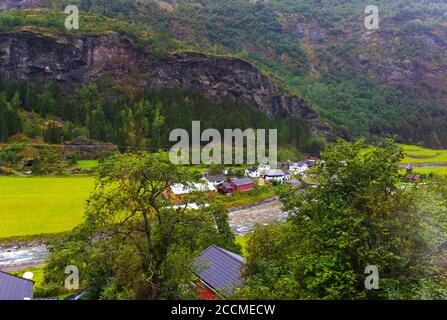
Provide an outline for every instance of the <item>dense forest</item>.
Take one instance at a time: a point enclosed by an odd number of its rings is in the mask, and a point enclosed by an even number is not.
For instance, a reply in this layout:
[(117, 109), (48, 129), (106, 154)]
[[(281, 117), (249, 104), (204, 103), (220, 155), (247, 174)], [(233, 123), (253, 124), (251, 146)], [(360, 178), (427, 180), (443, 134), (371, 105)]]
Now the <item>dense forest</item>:
[(84, 85), (79, 89), (79, 93), (63, 94), (59, 85), (54, 83), (46, 85), (38, 78), (35, 84), (24, 81), (0, 81), (0, 106), (1, 142), (6, 143), (11, 138), (17, 142), (20, 137), (52, 144), (60, 144), (82, 136), (106, 142), (111, 142), (121, 147), (131, 147), (156, 150), (170, 148), (169, 135), (173, 129), (182, 128), (191, 133), (191, 121), (200, 120), (203, 129), (214, 128), (223, 133), (226, 128), (239, 128), (243, 130), (251, 128), (277, 129), (279, 143), (284, 146), (293, 146), (301, 151), (318, 152), (319, 146), (324, 145), (320, 138), (312, 136), (305, 122), (295, 119), (270, 119), (264, 113), (249, 106), (230, 100), (226, 101), (221, 105), (217, 105), (202, 95), (185, 89), (172, 90), (142, 91), (129, 96), (109, 88), (103, 88), (94, 83)]

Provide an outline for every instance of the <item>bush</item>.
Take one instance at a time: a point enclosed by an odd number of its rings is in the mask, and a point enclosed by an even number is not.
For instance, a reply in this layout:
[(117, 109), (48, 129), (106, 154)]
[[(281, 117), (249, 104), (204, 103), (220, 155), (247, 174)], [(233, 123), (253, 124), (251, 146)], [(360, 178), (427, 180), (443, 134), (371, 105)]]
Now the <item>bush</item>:
[(53, 283), (51, 283), (44, 285), (36, 287), (35, 286), (34, 293), (34, 298), (45, 298), (56, 297), (62, 294), (68, 293), (68, 291), (64, 288), (57, 284)]

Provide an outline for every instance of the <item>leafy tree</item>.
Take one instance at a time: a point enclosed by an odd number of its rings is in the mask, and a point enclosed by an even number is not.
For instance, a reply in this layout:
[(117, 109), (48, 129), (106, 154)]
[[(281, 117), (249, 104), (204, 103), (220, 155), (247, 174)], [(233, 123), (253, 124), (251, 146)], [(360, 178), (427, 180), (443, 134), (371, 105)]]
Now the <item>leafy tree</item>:
[(44, 139), (44, 141), (48, 143), (57, 144), (62, 143), (63, 135), (64, 135), (63, 128), (57, 125), (54, 121), (50, 121), (47, 126), (43, 133)]
[[(445, 274), (440, 267), (439, 257), (443, 256), (443, 252), (439, 252), (439, 245), (445, 242), (447, 209), (438, 199), (442, 194), (417, 187), (400, 191), (396, 186), (399, 182), (399, 165), (403, 155), (402, 149), (392, 142), (386, 141), (380, 146), (367, 149), (363, 141), (354, 143), (340, 142), (323, 153), (323, 161), (313, 171), (319, 184), (316, 188), (309, 188), (299, 194), (286, 186), (281, 193), (284, 209), (292, 213), (287, 223), (259, 230), (251, 237), (249, 243), (246, 287), (242, 289), (241, 296), (252, 298), (293, 299), (410, 299), (430, 296), (447, 297)], [(380, 274), (380, 290), (365, 290), (365, 268), (372, 265), (378, 266)]]
[[(174, 183), (188, 184), (198, 177), (186, 168), (176, 166), (170, 163), (166, 153), (142, 154), (117, 155), (104, 161), (100, 168), (95, 190), (88, 202), (84, 224), (71, 234), (67, 240), (53, 247), (45, 277), (48, 284), (62, 282), (67, 261), (78, 266), (83, 276), (83, 285), (90, 288), (90, 292), (93, 298), (113, 299), (149, 299), (178, 298), (187, 293), (191, 293), (189, 285), (191, 280), (190, 265), (195, 256), (211, 244), (217, 244), (232, 250), (238, 249), (234, 242), (234, 236), (228, 226), (228, 215), (223, 206), (214, 204), (208, 208), (196, 211), (189, 210), (184, 206), (173, 208), (173, 203), (165, 194)], [(186, 200), (202, 204), (204, 200), (197, 194)]]

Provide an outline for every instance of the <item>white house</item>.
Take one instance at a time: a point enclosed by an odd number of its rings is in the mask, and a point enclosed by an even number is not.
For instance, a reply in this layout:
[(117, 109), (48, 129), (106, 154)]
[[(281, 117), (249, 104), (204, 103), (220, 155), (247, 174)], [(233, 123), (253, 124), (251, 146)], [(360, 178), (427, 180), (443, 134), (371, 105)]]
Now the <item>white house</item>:
[(215, 176), (209, 176), (205, 177), (206, 180), (213, 184), (214, 188), (215, 186), (216, 188), (227, 180), (227, 177), (224, 175), (217, 175)]
[(261, 177), (266, 174), (270, 169), (271, 171), (271, 167), (269, 165), (265, 165), (261, 164), (260, 166), (259, 164), (258, 171), (260, 177)]
[(310, 168), (307, 162), (305, 161), (300, 161), (302, 162), (293, 163), (289, 165), (289, 171), (294, 174), (301, 174), (299, 175), (306, 173), (309, 169)]
[(271, 182), (276, 181), (280, 183), (284, 183), (285, 181), (289, 181), (291, 178), (291, 176), (289, 172), (283, 172), (282, 170), (276, 169), (271, 169), (267, 171), (261, 176), (264, 180)]
[(247, 168), (245, 171), (245, 176), (252, 178), (259, 178), (260, 176), (259, 177), (259, 172), (257, 168)]
[(266, 172), (270, 170), (270, 166), (268, 165), (264, 165), (260, 164), (258, 168), (249, 168), (245, 170), (245, 175), (248, 177), (258, 179), (256, 178), (261, 178)]
[(210, 182), (206, 180), (203, 180), (203, 183), (191, 183), (191, 184), (187, 186), (182, 184), (175, 184), (170, 187), (171, 190), (173, 194), (177, 196), (179, 195), (183, 195), (190, 194), (196, 192), (216, 192), (217, 190), (214, 185)]

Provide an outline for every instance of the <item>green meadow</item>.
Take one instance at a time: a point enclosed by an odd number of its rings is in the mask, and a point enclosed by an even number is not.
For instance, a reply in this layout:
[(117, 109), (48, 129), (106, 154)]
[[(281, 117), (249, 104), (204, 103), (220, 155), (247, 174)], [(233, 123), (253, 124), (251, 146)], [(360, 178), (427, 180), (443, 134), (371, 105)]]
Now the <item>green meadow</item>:
[(428, 149), (416, 146), (408, 145), (402, 145), (406, 155), (402, 162), (403, 164), (422, 163), (432, 163), (447, 162), (447, 150), (436, 150)]
[(72, 229), (82, 221), (85, 203), (93, 189), (94, 183), (94, 177), (40, 177), (36, 178), (0, 177), (0, 238), (58, 233), (68, 231)]
[[(85, 203), (93, 189), (94, 177), (0, 177), (0, 238), (31, 236), (60, 233), (71, 230), (82, 221)], [(401, 164), (447, 162), (447, 150), (432, 150), (410, 145), (402, 145), (407, 155)], [(228, 207), (232, 207), (261, 201), (274, 195), (273, 187), (267, 186), (257, 188), (246, 193), (236, 195), (231, 198), (219, 196), (224, 200)], [(447, 166), (426, 168), (413, 168), (414, 172), (422, 174), (433, 173), (447, 175)], [(77, 165), (85, 169), (98, 167), (98, 161), (86, 161), (79, 161)], [(239, 238), (238, 242), (244, 245), (244, 238)]]
[(436, 163), (447, 163), (447, 150), (433, 150), (411, 145), (402, 145), (406, 155), (402, 162), (403, 165), (422, 164), (434, 164), (434, 167), (429, 167), (421, 168), (413, 167), (413, 172), (420, 174), (430, 174), (447, 175), (447, 166), (435, 166)]
[(99, 165), (99, 164), (98, 160), (78, 160), (76, 166), (77, 167), (84, 169), (94, 169), (98, 167)]

